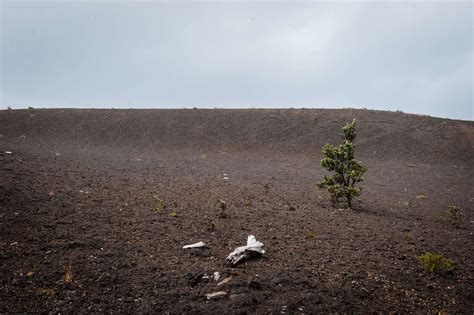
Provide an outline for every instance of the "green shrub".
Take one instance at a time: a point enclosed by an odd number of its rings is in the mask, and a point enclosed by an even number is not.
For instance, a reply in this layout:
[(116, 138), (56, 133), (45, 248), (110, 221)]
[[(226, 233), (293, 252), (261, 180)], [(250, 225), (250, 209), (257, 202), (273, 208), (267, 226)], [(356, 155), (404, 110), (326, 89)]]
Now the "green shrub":
[(311, 238), (315, 238), (317, 236), (316, 232), (315, 232), (311, 230), (306, 229), (305, 228), (304, 233), (305, 238), (309, 239)]
[(463, 222), (463, 215), (460, 211), (458, 207), (454, 206), (449, 206), (445, 212), (443, 213), (442, 218), (447, 222), (453, 226), (457, 228), (460, 228)]
[(362, 191), (362, 187), (355, 187), (356, 183), (364, 181), (362, 175), (366, 172), (367, 168), (359, 161), (355, 160), (355, 146), (353, 143), (356, 136), (355, 130), (357, 125), (355, 120), (347, 124), (343, 129), (343, 143), (336, 147), (330, 144), (326, 144), (322, 150), (325, 158), (320, 161), (322, 167), (329, 171), (336, 172), (331, 176), (326, 176), (316, 185), (320, 188), (327, 188), (331, 198), (333, 205), (342, 198), (346, 199), (348, 207), (351, 208), (353, 198), (360, 195)]
[(413, 242), (414, 238), (412, 234), (409, 232), (405, 232), (404, 237), (405, 240), (409, 242)]
[(441, 254), (436, 254), (429, 252), (417, 257), (422, 263), (423, 267), (426, 272), (438, 273), (445, 272), (452, 272), (455, 268), (455, 264), (453, 260), (446, 258)]
[(161, 212), (164, 208), (165, 210), (166, 206), (163, 199), (156, 195), (153, 195), (153, 199), (154, 198), (156, 202), (154, 210), (156, 212)]
[(218, 200), (219, 208), (217, 216), (219, 218), (224, 219), (228, 217), (227, 209), (227, 205), (225, 201), (221, 200)]

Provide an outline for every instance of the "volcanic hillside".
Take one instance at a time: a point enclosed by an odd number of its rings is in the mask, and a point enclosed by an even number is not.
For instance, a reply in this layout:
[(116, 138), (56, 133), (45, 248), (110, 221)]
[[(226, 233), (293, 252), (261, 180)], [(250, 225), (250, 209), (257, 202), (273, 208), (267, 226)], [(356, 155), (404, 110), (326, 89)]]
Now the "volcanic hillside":
[[(277, 109), (82, 110), (64, 109), (46, 110), (33, 109), (0, 111), (0, 312), (38, 311), (216, 313), (305, 313), (335, 311), (470, 312), (474, 307), (474, 215), (472, 211), (474, 203), (474, 123), (400, 113), (367, 110)], [(356, 157), (369, 167), (362, 184), (364, 191), (352, 210), (331, 206), (326, 191), (317, 190), (314, 184), (327, 173), (319, 166), (323, 144), (340, 144), (343, 126), (354, 118), (358, 121)], [(224, 259), (235, 247), (243, 245), (251, 234), (264, 243), (265, 255), (234, 267)], [(427, 252), (439, 253), (456, 262), (455, 271), (433, 273), (424, 270), (417, 257)], [(457, 226), (445, 218), (449, 206), (456, 206), (464, 216)], [(203, 240), (209, 247), (201, 251), (185, 251), (182, 246)], [(203, 277), (217, 271), (228, 282), (219, 286), (217, 281)], [(204, 294), (225, 291), (223, 298), (208, 301)]]
[(59, 145), (78, 150), (96, 149), (103, 150), (108, 148), (127, 151), (131, 149), (138, 150), (151, 154), (168, 149), (208, 151), (226, 150), (233, 151), (262, 151), (279, 153), (304, 154), (319, 157), (321, 147), (327, 143), (336, 143), (340, 141), (342, 125), (354, 118), (358, 120), (359, 127), (358, 135), (359, 153), (362, 158), (389, 159), (420, 159), (424, 161), (440, 161), (451, 159), (467, 162), (472, 158), (474, 137), (472, 131), (473, 123), (399, 113), (363, 110), (313, 110), (309, 109), (293, 110), (245, 110), (195, 109), (193, 110), (52, 110), (6, 111), (1, 113), (0, 120), (1, 130), (5, 140), (13, 140), (19, 133), (26, 137), (17, 139), (16, 144), (41, 146), (45, 149), (52, 149)]

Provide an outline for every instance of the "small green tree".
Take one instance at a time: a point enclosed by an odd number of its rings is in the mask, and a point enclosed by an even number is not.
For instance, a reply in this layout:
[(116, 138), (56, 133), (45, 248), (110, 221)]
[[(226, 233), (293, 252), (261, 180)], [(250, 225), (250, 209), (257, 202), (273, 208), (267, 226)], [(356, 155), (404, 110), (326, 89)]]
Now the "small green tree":
[(343, 143), (338, 146), (327, 144), (323, 147), (322, 152), (326, 157), (320, 161), (321, 166), (327, 170), (335, 172), (335, 174), (331, 176), (326, 175), (323, 180), (317, 183), (317, 187), (327, 189), (330, 194), (333, 205), (342, 198), (346, 199), (348, 207), (351, 208), (353, 198), (360, 195), (362, 191), (362, 187), (355, 187), (355, 184), (363, 181), (363, 175), (367, 169), (361, 162), (355, 159), (355, 146), (353, 143), (356, 136), (355, 130), (357, 125), (355, 119), (350, 123), (346, 124), (343, 129)]
[(435, 272), (433, 273), (449, 272), (447, 273), (454, 271), (456, 265), (454, 261), (450, 259), (446, 258), (441, 254), (436, 254), (429, 252), (424, 253), (423, 255), (416, 257), (421, 261), (426, 272)]

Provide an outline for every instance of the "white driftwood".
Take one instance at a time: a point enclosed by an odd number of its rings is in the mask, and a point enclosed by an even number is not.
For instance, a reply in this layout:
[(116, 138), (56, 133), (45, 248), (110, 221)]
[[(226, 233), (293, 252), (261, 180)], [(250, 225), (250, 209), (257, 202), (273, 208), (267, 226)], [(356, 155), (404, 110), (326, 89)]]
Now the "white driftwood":
[(230, 276), (226, 278), (217, 284), (217, 286), (220, 286), (225, 284), (229, 282), (230, 280), (231, 282), (232, 276)]
[(183, 249), (194, 248), (198, 248), (207, 246), (206, 245), (205, 243), (201, 241), (202, 242), (200, 242), (193, 244), (183, 246)]
[(249, 235), (247, 241), (247, 245), (245, 246), (237, 247), (232, 253), (231, 252), (227, 258), (228, 261), (235, 265), (236, 264), (240, 261), (245, 258), (247, 258), (253, 254), (258, 254), (262, 255), (266, 252), (262, 248), (264, 244), (256, 240), (255, 236), (251, 235)]
[(208, 300), (221, 298), (227, 295), (227, 293), (223, 291), (221, 291), (217, 292), (209, 293), (205, 295)]

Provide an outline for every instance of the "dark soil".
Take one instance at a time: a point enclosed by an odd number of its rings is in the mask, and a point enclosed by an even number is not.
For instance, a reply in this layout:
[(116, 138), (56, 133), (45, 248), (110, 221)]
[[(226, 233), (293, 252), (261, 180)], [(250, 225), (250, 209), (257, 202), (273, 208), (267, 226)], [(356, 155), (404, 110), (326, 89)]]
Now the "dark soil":
[[(474, 162), (474, 123), (389, 112), (358, 110), (35, 110), (0, 111), (0, 312), (70, 312), (269, 313), (366, 312), (370, 311), (471, 313), (474, 309)], [(315, 189), (315, 183), (326, 174), (319, 164), (324, 143), (340, 143), (342, 125), (353, 118), (358, 120), (357, 157), (368, 166), (363, 193), (352, 210), (331, 207), (326, 191)], [(232, 268), (224, 258), (252, 234), (265, 245), (266, 254)], [(424, 271), (417, 257), (426, 252), (440, 253), (456, 262), (455, 272), (432, 274)], [(457, 228), (442, 220), (442, 215), (451, 204), (458, 207), (465, 216), (461, 227)], [(207, 242), (209, 249), (185, 251), (182, 246), (200, 241)], [(225, 297), (207, 301), (205, 294), (226, 291)], [(216, 271), (221, 274), (219, 281), (202, 278)], [(217, 287), (217, 282), (231, 276), (229, 283)], [(222, 216), (219, 200), (225, 201), (227, 208)]]

